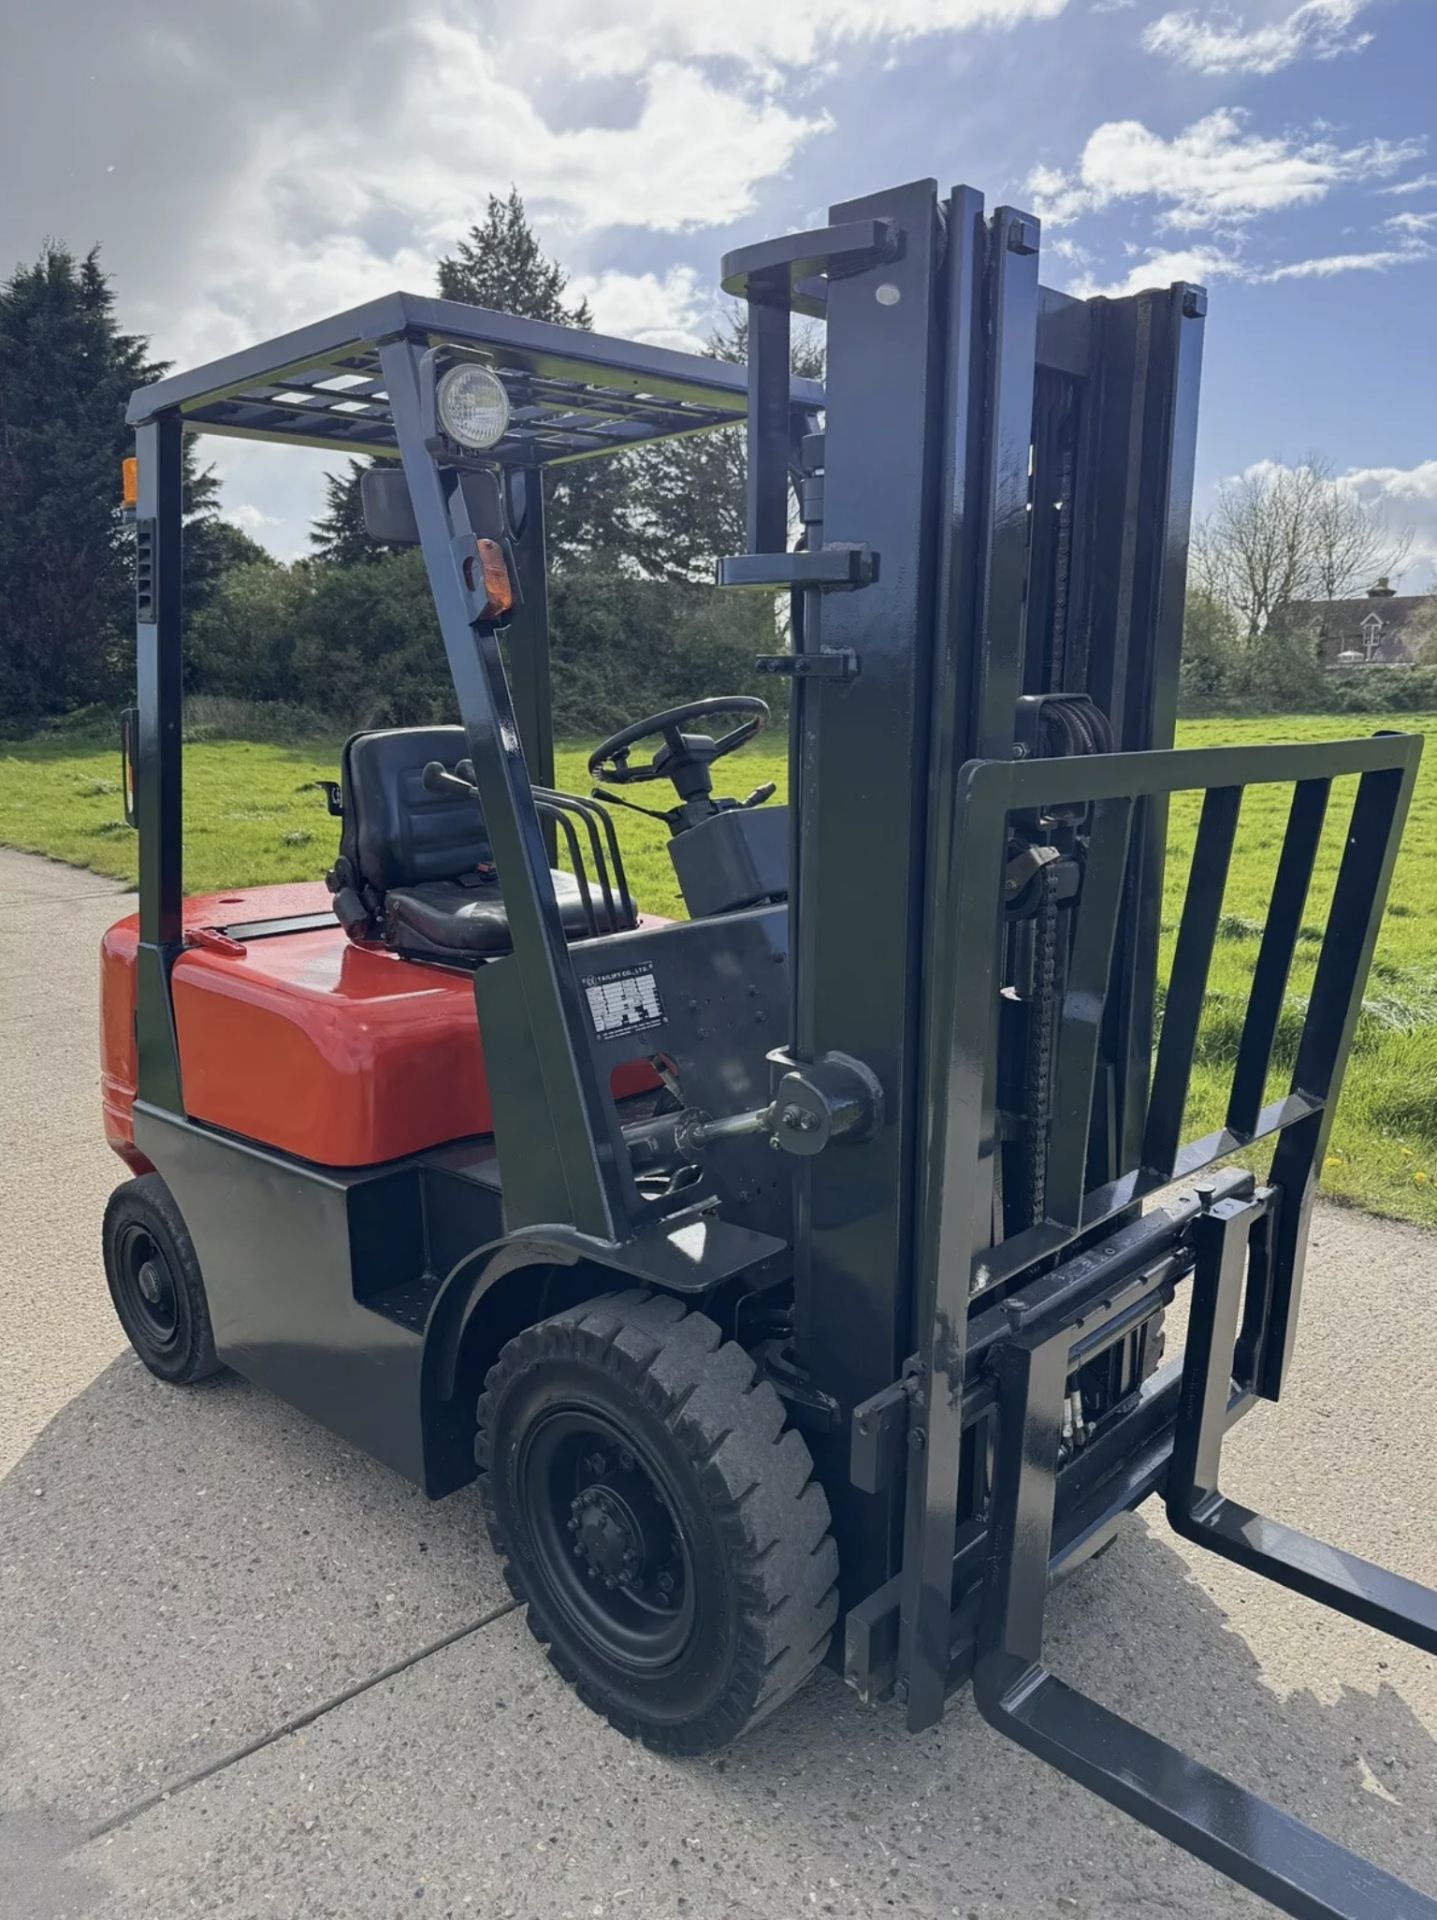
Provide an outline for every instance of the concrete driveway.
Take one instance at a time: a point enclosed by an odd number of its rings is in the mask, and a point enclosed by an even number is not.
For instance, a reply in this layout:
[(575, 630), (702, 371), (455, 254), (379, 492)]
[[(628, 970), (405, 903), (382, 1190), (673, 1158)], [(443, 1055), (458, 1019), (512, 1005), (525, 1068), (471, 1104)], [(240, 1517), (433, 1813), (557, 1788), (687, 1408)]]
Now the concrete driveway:
[[(746, 1743), (709, 1762), (664, 1763), (625, 1743), (581, 1708), (549, 1671), (505, 1597), (470, 1491), (438, 1505), (233, 1377), (186, 1392), (163, 1388), (128, 1355), (108, 1308), (98, 1250), (99, 1214), (122, 1169), (101, 1144), (96, 1083), (96, 941), (126, 904), (104, 880), (0, 850), (0, 1130), (7, 1172), (0, 1244), (0, 1892), (3, 1920), (211, 1915), (317, 1920), (322, 1916), (648, 1917), (943, 1916), (1227, 1916), (1268, 1910), (997, 1737), (961, 1699), (938, 1730), (909, 1739), (893, 1711), (867, 1711), (828, 1673)], [(1054, 1597), (1050, 1655), (1065, 1677), (1437, 1895), (1437, 1664), (1187, 1549), (1148, 1514), (1129, 1521), (1114, 1550)], [(1437, 1240), (1328, 1209), (1318, 1217), (1304, 1339), (1290, 1399), (1245, 1421), (1229, 1447), (1233, 1493), (1419, 1579), (1437, 1581), (1433, 1496), (1437, 1411)]]

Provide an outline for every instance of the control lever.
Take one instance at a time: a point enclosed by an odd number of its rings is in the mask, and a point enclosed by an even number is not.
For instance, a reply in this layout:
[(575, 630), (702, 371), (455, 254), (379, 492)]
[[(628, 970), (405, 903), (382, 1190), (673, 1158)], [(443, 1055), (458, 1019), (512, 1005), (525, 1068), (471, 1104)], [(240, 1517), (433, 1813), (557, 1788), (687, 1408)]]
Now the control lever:
[(592, 798), (610, 805), (616, 805), (641, 814), (668, 826), (672, 831), (673, 823), (669, 815), (663, 812), (648, 808), (623, 798), (606, 789), (595, 786), (591, 791)]
[[(475, 783), (470, 779), (466, 779), (457, 770), (452, 772), (444, 767), (440, 761), (427, 762), (422, 771), (421, 780), (426, 791), (437, 796), (456, 794), (472, 798), (476, 791)], [(461, 767), (468, 765), (472, 763), (460, 762)]]
[(771, 799), (777, 790), (776, 783), (768, 782), (754, 789), (747, 798), (740, 803), (740, 808), (746, 810), (759, 806)]

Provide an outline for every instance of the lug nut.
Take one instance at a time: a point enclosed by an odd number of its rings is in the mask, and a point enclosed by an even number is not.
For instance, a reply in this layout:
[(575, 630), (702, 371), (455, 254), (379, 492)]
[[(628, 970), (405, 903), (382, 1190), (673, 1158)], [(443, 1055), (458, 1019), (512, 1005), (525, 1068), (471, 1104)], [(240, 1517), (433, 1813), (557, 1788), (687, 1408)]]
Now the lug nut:
[(626, 1471), (632, 1470), (635, 1464), (634, 1454), (626, 1449), (621, 1449), (618, 1455), (618, 1463), (621, 1470)]
[(604, 1456), (597, 1452), (589, 1457), (587, 1464), (589, 1471), (596, 1476), (602, 1475), (606, 1469), (606, 1461)]

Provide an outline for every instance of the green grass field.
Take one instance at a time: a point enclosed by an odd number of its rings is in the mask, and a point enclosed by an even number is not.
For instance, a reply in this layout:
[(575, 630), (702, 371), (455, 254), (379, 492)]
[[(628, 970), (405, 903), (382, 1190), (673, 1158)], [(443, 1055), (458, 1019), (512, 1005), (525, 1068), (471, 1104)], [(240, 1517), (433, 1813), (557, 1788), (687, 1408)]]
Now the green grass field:
[[(1430, 738), (1326, 1167), (1323, 1184), (1330, 1195), (1387, 1214), (1437, 1225), (1437, 893), (1424, 859), (1437, 825), (1437, 715), (1402, 720)], [(338, 833), (313, 782), (336, 775), (339, 741), (296, 746), (204, 740), (186, 748), (186, 881), (195, 892), (321, 876), (332, 857)], [(56, 739), (0, 746), (0, 841), (133, 883), (136, 877), (136, 838), (122, 822), (118, 754), (112, 745)], [(1286, 812), (1286, 790), (1255, 789), (1246, 797), (1195, 1064), (1187, 1132), (1203, 1132), (1219, 1121)], [(1290, 991), (1273, 1086), (1291, 1060), (1350, 808), (1350, 793), (1335, 791)], [(1192, 721), (1180, 728), (1181, 745), (1338, 738), (1373, 730), (1366, 720), (1288, 718)], [(647, 910), (681, 915), (662, 827), (630, 814), (615, 814), (634, 891)], [(1171, 954), (1197, 821), (1197, 797), (1183, 795), (1173, 808), (1163, 934)], [(784, 778), (783, 753), (751, 747), (731, 763), (733, 791)], [(558, 785), (588, 791), (582, 747), (558, 754)]]

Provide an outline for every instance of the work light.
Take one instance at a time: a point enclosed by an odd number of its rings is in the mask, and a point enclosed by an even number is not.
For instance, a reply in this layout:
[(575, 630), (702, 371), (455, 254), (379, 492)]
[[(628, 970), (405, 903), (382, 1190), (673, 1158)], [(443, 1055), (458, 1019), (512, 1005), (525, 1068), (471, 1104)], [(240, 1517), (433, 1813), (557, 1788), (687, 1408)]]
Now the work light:
[(497, 445), (507, 431), (510, 419), (509, 399), (502, 382), (488, 369), (471, 361), (451, 366), (439, 379), (436, 395), (438, 420), (444, 434), (461, 446), (479, 452)]

